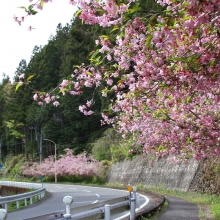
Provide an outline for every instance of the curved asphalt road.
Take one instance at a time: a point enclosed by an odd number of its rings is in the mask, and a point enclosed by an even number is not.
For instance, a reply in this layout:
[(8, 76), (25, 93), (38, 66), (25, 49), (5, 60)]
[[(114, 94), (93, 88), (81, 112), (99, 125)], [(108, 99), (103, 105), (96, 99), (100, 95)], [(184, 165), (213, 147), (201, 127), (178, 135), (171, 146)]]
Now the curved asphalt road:
[[(9, 213), (8, 214), (7, 220), (21, 220), (25, 218), (30, 218), (32, 217), (50, 213), (57, 211), (63, 210), (65, 209), (65, 205), (63, 201), (64, 196), (68, 195), (73, 197), (73, 202), (70, 208), (77, 207), (95, 203), (102, 201), (108, 200), (119, 197), (128, 195), (128, 191), (122, 190), (117, 190), (113, 189), (96, 187), (88, 186), (77, 185), (57, 184), (43, 184), (46, 186), (46, 190), (51, 194), (48, 197), (39, 202), (22, 209), (17, 210)], [(140, 196), (140, 204), (146, 203), (146, 198)]]

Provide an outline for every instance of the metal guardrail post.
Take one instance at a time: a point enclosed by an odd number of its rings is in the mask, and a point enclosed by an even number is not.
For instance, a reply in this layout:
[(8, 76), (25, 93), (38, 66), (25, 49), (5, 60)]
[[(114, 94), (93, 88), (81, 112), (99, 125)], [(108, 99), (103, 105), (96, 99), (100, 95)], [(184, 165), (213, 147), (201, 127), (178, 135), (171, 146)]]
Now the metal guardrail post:
[(136, 207), (136, 194), (137, 190), (136, 186), (131, 187), (133, 188), (132, 197), (133, 198), (135, 199), (135, 209)]
[(130, 220), (135, 220), (135, 200), (136, 199), (132, 198), (130, 200)]
[(140, 206), (140, 196), (137, 192), (136, 195), (136, 207), (134, 208), (139, 208)]
[(110, 215), (111, 217), (110, 213), (111, 205), (106, 204), (105, 207), (104, 211), (105, 210), (104, 212), (105, 214), (105, 220), (110, 220)]
[(16, 206), (18, 210), (19, 208), (19, 201), (16, 201)]
[(8, 206), (8, 204), (6, 202), (4, 205), (4, 208), (7, 212)]

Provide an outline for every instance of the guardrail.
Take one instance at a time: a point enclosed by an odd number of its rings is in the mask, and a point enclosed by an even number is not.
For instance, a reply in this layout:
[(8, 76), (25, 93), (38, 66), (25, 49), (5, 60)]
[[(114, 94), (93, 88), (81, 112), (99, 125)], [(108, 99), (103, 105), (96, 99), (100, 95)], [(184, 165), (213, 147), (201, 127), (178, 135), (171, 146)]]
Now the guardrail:
[(5, 207), (4, 208), (7, 212), (8, 207), (8, 203), (15, 202), (16, 202), (16, 207), (19, 208), (19, 201), (24, 200), (24, 203), (26, 207), (28, 204), (28, 199), (30, 199), (30, 204), (34, 203), (33, 202), (33, 197), (37, 197), (39, 201), (41, 199), (45, 196), (45, 187), (42, 186), (44, 185), (33, 183), (18, 182), (8, 181), (0, 181), (0, 185), (3, 186), (19, 187), (22, 188), (34, 189), (34, 191), (20, 194), (15, 195), (11, 196), (0, 197), (0, 204)]
[(71, 203), (72, 205), (73, 200), (72, 196), (65, 196), (63, 200), (66, 206), (66, 210), (63, 210), (39, 216), (28, 218), (22, 219), (25, 220), (67, 220), (72, 219), (76, 220), (80, 219), (87, 220), (95, 220), (99, 219), (108, 220), (114, 219), (112, 215), (120, 214), (130, 210), (130, 213), (128, 211), (128, 216), (130, 215), (130, 220), (134, 220), (135, 218), (135, 211), (137, 207), (138, 209), (140, 205), (139, 200), (139, 194), (136, 193), (136, 187), (133, 188), (135, 189), (129, 196), (125, 196), (114, 199), (104, 201), (96, 203), (97, 204), (91, 204), (84, 206), (72, 208), (70, 208)]
[[(127, 215), (128, 217), (130, 214), (130, 220), (135, 220), (135, 211), (140, 207), (139, 198), (139, 194), (136, 193), (136, 186), (130, 187), (129, 196), (125, 196), (114, 199), (109, 200), (96, 203), (80, 207), (70, 208), (71, 203), (72, 204), (73, 200), (72, 196), (65, 196), (63, 200), (66, 206), (66, 210), (59, 211), (29, 218), (23, 218), (23, 220), (68, 220), (72, 219), (76, 220), (78, 219), (89, 220), (93, 220), (99, 219), (108, 220), (115, 219), (110, 215), (121, 214), (126, 211), (130, 210)], [(3, 220), (7, 218), (7, 213), (5, 209), (0, 209), (0, 219)], [(21, 194), (16, 196), (11, 196), (10, 201), (16, 201)], [(28, 193), (25, 193), (27, 198), (34, 195), (32, 191)], [(36, 190), (41, 194), (45, 188), (40, 188), (42, 189)], [(24, 197), (21, 198), (24, 199)], [(0, 202), (1, 205), (1, 199)]]
[[(113, 215), (125, 212), (125, 211), (129, 211), (131, 207), (130, 206), (130, 199), (127, 195), (127, 197), (122, 197), (115, 199), (104, 201), (94, 206), (93, 207), (94, 204), (83, 207), (80, 208), (82, 209), (76, 208), (72, 208), (70, 211), (71, 215), (70, 213), (71, 218), (69, 219), (81, 219), (85, 220), (100, 219), (110, 220), (112, 215)], [(67, 211), (66, 209), (66, 212), (68, 215)]]
[[(128, 211), (130, 206), (129, 196), (125, 196), (123, 197), (122, 197), (110, 200), (103, 201), (95, 204), (91, 204), (84, 206), (72, 208), (69, 211), (68, 209), (46, 214), (44, 215), (29, 218), (25, 218), (22, 220), (60, 220), (69, 219), (65, 217), (66, 214), (71, 216), (70, 220), (71, 219), (82, 219), (86, 220), (99, 219), (105, 219), (106, 213), (110, 211), (111, 209), (111, 215), (115, 214), (125, 212), (123, 211)], [(106, 208), (108, 209), (106, 212)], [(65, 196), (68, 197), (70, 196)]]

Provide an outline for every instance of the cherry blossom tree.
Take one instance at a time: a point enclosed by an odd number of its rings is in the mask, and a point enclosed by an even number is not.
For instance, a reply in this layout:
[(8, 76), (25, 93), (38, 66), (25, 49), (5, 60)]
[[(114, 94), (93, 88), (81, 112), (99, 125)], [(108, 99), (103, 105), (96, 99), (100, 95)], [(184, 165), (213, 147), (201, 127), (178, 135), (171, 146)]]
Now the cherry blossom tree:
[[(96, 90), (104, 87), (101, 92), (103, 96), (115, 94), (108, 112), (103, 113), (103, 123), (112, 124), (123, 136), (125, 140), (128, 134), (132, 134), (133, 139), (142, 147), (144, 155), (155, 152), (157, 156), (164, 157), (168, 155), (174, 155), (173, 160), (177, 163), (180, 157), (186, 158), (191, 157), (197, 160), (208, 157), (219, 156), (220, 152), (219, 142), (220, 138), (220, 52), (220, 1), (216, 0), (157, 0), (156, 4), (160, 5), (160, 10), (145, 7), (146, 1), (136, 0), (108, 0), (104, 1), (88, 0), (70, 0), (69, 4), (76, 5), (80, 8), (76, 15), (86, 23), (91, 25), (98, 24), (104, 27), (112, 27), (112, 34), (108, 36), (103, 35), (96, 41), (97, 49), (91, 56), (91, 66), (79, 65), (74, 71), (71, 76), (64, 80), (57, 88), (45, 95), (39, 93), (34, 95), (34, 99), (40, 104), (47, 103), (51, 100), (55, 91), (60, 90), (64, 95), (68, 92), (73, 95), (80, 95), (85, 87), (91, 87), (96, 86)], [(86, 115), (92, 114), (92, 99), (78, 108)], [(35, 7), (40, 8), (49, 1), (42, 0), (32, 5), (31, 10)], [(59, 104), (57, 100), (53, 100), (55, 107)], [(26, 9), (30, 15), (33, 12)], [(22, 23), (23, 19), (16, 19)]]
[[(79, 156), (74, 156), (72, 150), (68, 149), (66, 149), (66, 155), (62, 155), (56, 162), (56, 172), (58, 177), (69, 176), (79, 176), (88, 177), (97, 176), (97, 177), (101, 175), (103, 166), (91, 156), (88, 158), (86, 154), (78, 155)], [(23, 174), (29, 177), (37, 177), (44, 176), (53, 177), (55, 174), (55, 162), (54, 158), (51, 156), (47, 158), (41, 163), (42, 164), (34, 163), (30, 168), (27, 163), (26, 165), (22, 167), (23, 171)]]

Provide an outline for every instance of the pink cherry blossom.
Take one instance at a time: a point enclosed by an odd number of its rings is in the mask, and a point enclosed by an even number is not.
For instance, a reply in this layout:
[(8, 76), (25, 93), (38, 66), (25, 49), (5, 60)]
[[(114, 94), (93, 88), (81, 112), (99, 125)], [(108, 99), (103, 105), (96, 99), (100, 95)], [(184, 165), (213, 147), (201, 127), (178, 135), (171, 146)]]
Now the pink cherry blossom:
[(20, 79), (24, 79), (25, 75), (23, 72), (22, 74), (18, 76), (19, 78)]
[[(191, 156), (196, 160), (220, 155), (219, 145), (220, 133), (219, 113), (220, 99), (220, 78), (219, 74), (220, 62), (219, 56), (220, 52), (219, 34), (220, 18), (220, 1), (215, 0), (207, 1), (190, 0), (186, 2), (182, 1), (158, 0), (156, 2), (166, 9), (160, 16), (156, 15), (154, 21), (149, 20), (135, 8), (134, 2), (140, 3), (138, 0), (131, 0), (124, 2), (109, 0), (103, 1), (87, 0), (79, 0), (76, 4), (81, 10), (78, 16), (87, 24), (98, 24), (104, 27), (115, 27), (116, 24), (119, 32), (108, 37), (104, 35), (95, 41), (99, 55), (103, 61), (87, 66), (82, 65), (75, 69), (70, 80), (63, 80), (59, 88), (64, 95), (67, 91), (73, 95), (81, 95), (84, 87), (100, 89), (100, 94), (105, 97), (113, 93), (115, 98), (111, 100), (109, 110), (113, 112), (115, 116), (109, 117), (103, 114), (102, 124), (112, 124), (122, 135), (125, 141), (132, 134), (133, 141), (142, 148), (144, 154), (154, 153), (159, 157), (165, 157), (172, 155), (171, 162), (178, 163), (182, 158)], [(86, 115), (92, 114), (91, 102), (84, 105), (79, 106), (79, 110)], [(15, 21), (20, 24), (20, 19), (14, 17)], [(70, 0), (70, 4), (75, 5), (76, 1)], [(130, 11), (136, 12), (131, 17)], [(48, 101), (44, 96), (44, 102)]]
[(69, 3), (69, 4), (76, 5), (78, 3), (74, 0), (70, 0)]
[(36, 102), (38, 99), (38, 95), (35, 93), (33, 97), (33, 98)]
[(56, 101), (52, 103), (54, 104), (53, 105), (56, 107), (60, 105), (61, 104), (57, 101)]
[[(81, 176), (94, 176), (98, 177), (101, 175), (103, 168), (104, 168), (102, 164), (97, 161), (91, 156), (87, 157), (85, 153), (80, 155), (74, 156), (72, 150), (68, 149), (65, 149), (66, 153), (60, 157), (56, 161), (56, 169), (57, 177), (74, 176), (74, 175)], [(21, 168), (23, 173), (24, 174), (30, 177), (36, 177), (38, 178), (43, 175), (50, 177), (54, 177), (55, 173), (55, 161), (53, 156), (50, 156), (45, 159), (44, 160), (41, 164), (35, 163), (33, 163), (32, 167), (27, 164), (26, 164)]]
[[(50, 96), (47, 96), (44, 100), (48, 105), (51, 101), (51, 100)], [(56, 108), (59, 104), (56, 103), (55, 105), (55, 102), (53, 103), (55, 107), (56, 105)]]
[(69, 81), (67, 80), (63, 80), (61, 84), (60, 85), (61, 90), (62, 89), (66, 87), (69, 83)]
[(87, 107), (91, 107), (92, 105), (92, 101), (88, 101), (88, 99), (86, 103)]

